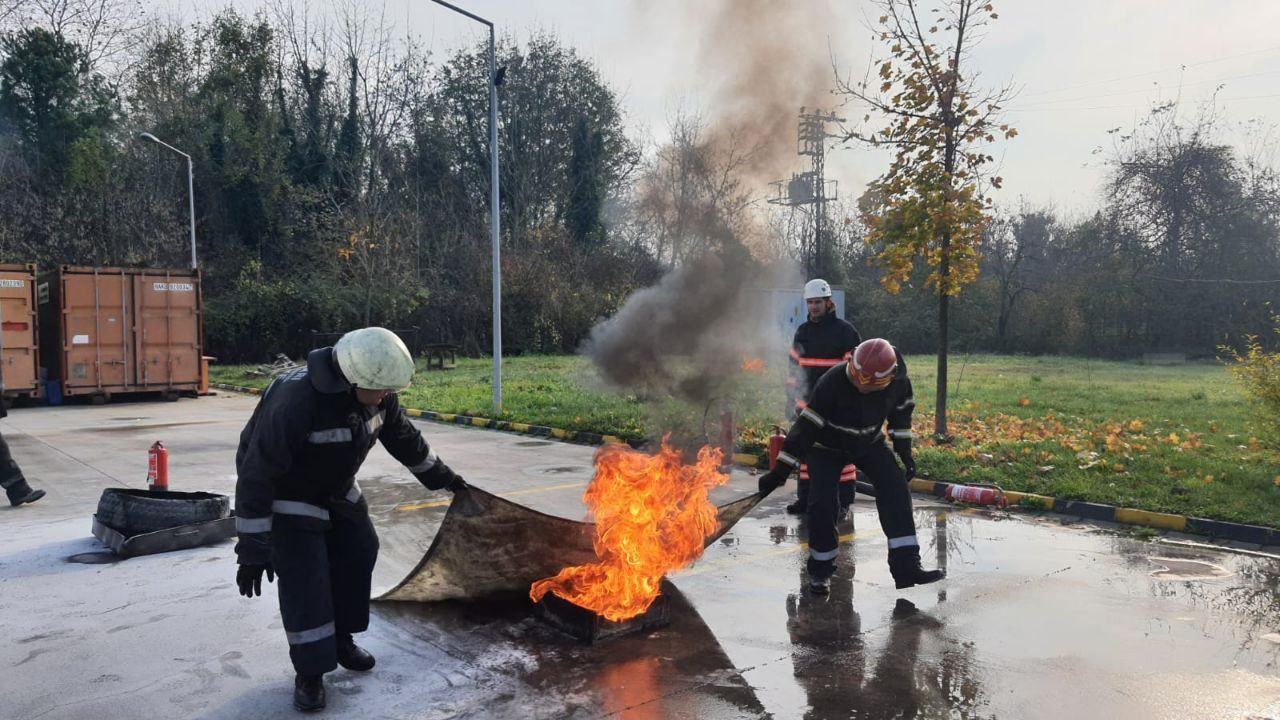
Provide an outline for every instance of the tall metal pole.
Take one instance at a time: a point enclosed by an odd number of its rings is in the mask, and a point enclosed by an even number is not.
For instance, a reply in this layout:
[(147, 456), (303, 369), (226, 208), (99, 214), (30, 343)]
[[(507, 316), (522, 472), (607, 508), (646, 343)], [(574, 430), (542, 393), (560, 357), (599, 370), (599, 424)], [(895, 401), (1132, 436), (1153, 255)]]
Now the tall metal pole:
[(490, 222), (492, 253), (493, 378), (492, 383), (493, 411), (496, 417), (502, 413), (502, 375), (501, 288), (499, 198), (496, 62), (495, 53), (495, 30), (492, 22), (443, 0), (430, 0), (433, 2), (486, 25), (489, 29), (489, 54), (488, 73), (490, 113), (489, 118), (491, 191), (490, 196)]
[(193, 165), (191, 157), (187, 155), (188, 175), (189, 205), (190, 238), (191, 244), (191, 269), (194, 271), (198, 269), (195, 227), (194, 208), (193, 169)]
[(501, 308), (500, 227), (497, 115), (497, 90), (494, 27), (489, 25), (489, 93), (490, 115), (489, 119), (491, 179), (490, 213), (492, 256), (493, 378), (493, 411), (496, 417), (502, 413), (502, 341)]
[(189, 226), (190, 230), (191, 254), (191, 267), (193, 271), (198, 269), (197, 258), (194, 212), (193, 162), (190, 155), (160, 140), (150, 132), (142, 132), (137, 135), (137, 139), (153, 142), (186, 159), (188, 167)]

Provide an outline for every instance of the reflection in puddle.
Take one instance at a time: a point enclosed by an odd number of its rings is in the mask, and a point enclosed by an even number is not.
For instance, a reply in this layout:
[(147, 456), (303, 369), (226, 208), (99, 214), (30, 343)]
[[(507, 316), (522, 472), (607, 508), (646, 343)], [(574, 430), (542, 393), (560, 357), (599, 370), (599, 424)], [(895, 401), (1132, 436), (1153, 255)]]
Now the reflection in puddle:
[(1230, 571), (1218, 565), (1204, 561), (1181, 558), (1157, 557), (1152, 557), (1148, 560), (1161, 568), (1151, 572), (1152, 577), (1165, 580), (1193, 580), (1212, 579), (1228, 577), (1234, 574)]

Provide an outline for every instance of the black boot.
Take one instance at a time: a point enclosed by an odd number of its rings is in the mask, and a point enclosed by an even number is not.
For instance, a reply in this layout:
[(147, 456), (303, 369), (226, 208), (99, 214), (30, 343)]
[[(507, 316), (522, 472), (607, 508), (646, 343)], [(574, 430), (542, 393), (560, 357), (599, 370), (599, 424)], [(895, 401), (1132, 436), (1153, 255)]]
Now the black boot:
[(295, 679), (295, 688), (293, 702), (296, 709), (305, 712), (312, 712), (324, 709), (326, 705), (325, 689), (323, 683), (323, 675), (306, 675), (298, 674)]
[(811, 576), (809, 580), (809, 590), (811, 594), (818, 595), (827, 595), (830, 591), (830, 577), (815, 577)]
[(346, 669), (357, 671), (367, 671), (373, 668), (375, 664), (375, 658), (369, 653), (356, 645), (351, 634), (338, 634), (337, 639), (337, 659), (339, 664)]
[(888, 560), (891, 572), (894, 579), (896, 588), (901, 589), (935, 582), (945, 577), (945, 571), (939, 570), (926, 571), (920, 565), (919, 546), (909, 546), (889, 550)]
[(18, 506), (27, 503), (35, 502), (45, 496), (45, 491), (32, 489), (25, 479), (20, 479), (6, 489), (6, 493), (12, 506)]

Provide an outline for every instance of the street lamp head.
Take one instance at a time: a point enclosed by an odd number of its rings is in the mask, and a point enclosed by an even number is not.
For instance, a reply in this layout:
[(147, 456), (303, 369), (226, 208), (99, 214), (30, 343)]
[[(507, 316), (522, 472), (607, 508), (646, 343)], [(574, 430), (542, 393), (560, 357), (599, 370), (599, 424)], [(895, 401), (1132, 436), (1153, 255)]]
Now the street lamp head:
[(141, 132), (137, 134), (137, 139), (150, 141), (158, 143), (160, 142), (157, 137), (148, 132)]

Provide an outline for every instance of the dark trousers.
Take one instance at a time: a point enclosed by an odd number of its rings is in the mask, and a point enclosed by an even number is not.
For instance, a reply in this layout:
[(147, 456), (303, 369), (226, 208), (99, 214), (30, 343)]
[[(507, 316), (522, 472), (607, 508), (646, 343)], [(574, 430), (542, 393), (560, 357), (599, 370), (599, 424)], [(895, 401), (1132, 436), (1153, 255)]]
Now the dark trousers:
[(369, 622), (371, 578), (379, 547), (379, 542), (363, 500), (357, 504), (331, 510), (331, 528), (326, 531), (305, 530), (279, 526), (279, 515), (272, 533), (272, 560), (277, 579), (282, 619), (290, 647), (290, 657), (297, 673), (308, 675), (322, 674), (336, 669), (336, 635), (358, 633), (367, 629)]
[(25, 486), (25, 478), (20, 468), (12, 456), (9, 446), (2, 436), (0, 436), (0, 486), (7, 491), (20, 485)]
[[(854, 502), (856, 487), (854, 481), (841, 481), (839, 484), (838, 493), (839, 501), (842, 506), (850, 506)], [(797, 500), (801, 506), (807, 505), (809, 496), (809, 487), (810, 481), (807, 479), (797, 479)], [(863, 474), (860, 470), (858, 474), (858, 479), (863, 479)]]
[(806, 456), (810, 478), (808, 520), (810, 555), (807, 566), (812, 577), (828, 577), (832, 574), (838, 547), (837, 523), (839, 515), (838, 483), (841, 471), (845, 464), (853, 460), (876, 489), (876, 504), (881, 527), (889, 541), (890, 548), (916, 544), (912, 504), (909, 487), (893, 453), (884, 442), (873, 444), (869, 453), (855, 459), (844, 453), (816, 445)]

